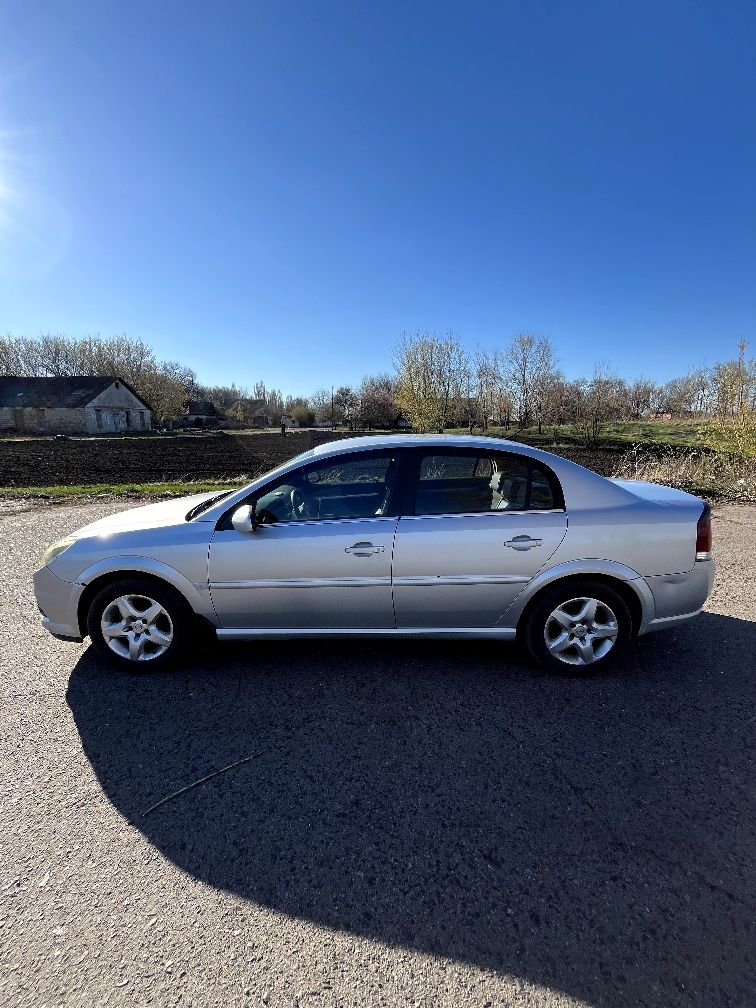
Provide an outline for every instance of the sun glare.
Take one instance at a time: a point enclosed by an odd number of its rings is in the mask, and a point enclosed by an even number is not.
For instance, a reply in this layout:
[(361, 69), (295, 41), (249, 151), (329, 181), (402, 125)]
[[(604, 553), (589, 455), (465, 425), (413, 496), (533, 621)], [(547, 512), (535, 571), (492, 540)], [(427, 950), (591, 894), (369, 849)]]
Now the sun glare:
[(6, 277), (11, 274), (15, 277), (46, 274), (64, 254), (70, 238), (71, 229), (68, 214), (35, 168), (40, 168), (24, 142), (30, 138), (21, 131), (0, 130), (0, 270)]
[(11, 176), (10, 159), (6, 139), (0, 130), (0, 229), (5, 231), (10, 225), (11, 208), (14, 202), (14, 192), (11, 182)]

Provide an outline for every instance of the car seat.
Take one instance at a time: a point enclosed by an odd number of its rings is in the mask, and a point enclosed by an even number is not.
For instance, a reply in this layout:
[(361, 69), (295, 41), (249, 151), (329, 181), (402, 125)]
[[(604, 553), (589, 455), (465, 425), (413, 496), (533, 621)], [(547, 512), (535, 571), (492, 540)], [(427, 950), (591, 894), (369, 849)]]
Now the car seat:
[(527, 481), (525, 477), (513, 476), (506, 472), (495, 472), (490, 481), (489, 485), (492, 491), (492, 510), (520, 510), (524, 509), (527, 489)]

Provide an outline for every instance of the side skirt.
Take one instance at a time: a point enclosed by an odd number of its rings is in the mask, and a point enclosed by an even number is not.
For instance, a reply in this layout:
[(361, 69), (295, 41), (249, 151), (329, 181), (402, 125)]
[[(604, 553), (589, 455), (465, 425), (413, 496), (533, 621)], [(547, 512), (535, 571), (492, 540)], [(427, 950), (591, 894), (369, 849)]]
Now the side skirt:
[(218, 640), (241, 640), (303, 638), (373, 638), (392, 637), (415, 638), (478, 639), (511, 640), (516, 639), (516, 629), (496, 627), (488, 628), (403, 628), (363, 629), (357, 628), (333, 629), (221, 628), (215, 629)]

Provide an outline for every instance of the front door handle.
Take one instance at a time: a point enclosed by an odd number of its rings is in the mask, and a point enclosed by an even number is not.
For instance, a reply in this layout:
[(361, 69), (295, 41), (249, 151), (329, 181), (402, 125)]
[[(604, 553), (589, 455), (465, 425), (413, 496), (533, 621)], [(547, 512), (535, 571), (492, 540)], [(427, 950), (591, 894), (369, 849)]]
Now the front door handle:
[(543, 543), (543, 539), (532, 538), (527, 535), (519, 535), (508, 541), (505, 541), (504, 545), (519, 551), (525, 551), (539, 546)]
[(385, 548), (383, 545), (374, 545), (369, 542), (358, 542), (352, 546), (345, 548), (345, 553), (359, 557), (363, 557), (384, 552)]

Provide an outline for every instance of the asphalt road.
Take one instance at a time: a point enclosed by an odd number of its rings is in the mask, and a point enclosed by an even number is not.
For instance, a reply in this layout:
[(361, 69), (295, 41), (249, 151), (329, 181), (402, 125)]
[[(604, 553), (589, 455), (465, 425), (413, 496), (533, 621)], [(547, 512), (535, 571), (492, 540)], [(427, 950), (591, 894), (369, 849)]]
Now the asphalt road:
[[(3, 725), (0, 735), (0, 1003), (4, 1006), (434, 1006), (751, 1006), (754, 1002), (754, 701), (756, 683), (756, 508), (720, 507), (713, 522), (720, 573), (706, 612), (690, 626), (639, 640), (613, 674), (593, 681), (550, 678), (527, 664), (512, 645), (458, 642), (286, 643), (214, 648), (178, 674), (137, 677), (111, 672), (86, 647), (54, 641), (39, 626), (29, 575), (45, 543), (120, 506), (111, 502), (0, 514), (5, 570), (0, 587), (0, 655)], [(238, 760), (242, 762), (149, 811), (159, 800)]]

